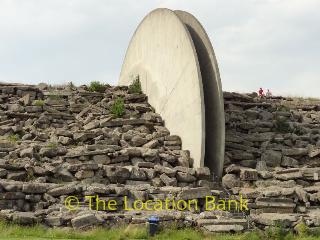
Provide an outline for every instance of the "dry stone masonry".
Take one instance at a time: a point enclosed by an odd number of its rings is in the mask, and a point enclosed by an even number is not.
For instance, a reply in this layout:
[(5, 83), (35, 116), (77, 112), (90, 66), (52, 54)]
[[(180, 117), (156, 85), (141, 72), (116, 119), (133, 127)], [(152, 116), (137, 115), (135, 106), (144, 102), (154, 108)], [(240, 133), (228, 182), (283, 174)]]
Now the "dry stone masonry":
[[(212, 175), (208, 167), (193, 168), (193, 161), (187, 149), (181, 149), (182, 142), (179, 136), (171, 135), (160, 115), (148, 103), (146, 95), (128, 92), (128, 87), (119, 86), (115, 87), (108, 86), (104, 92), (90, 92), (86, 86), (53, 87), (42, 84), (35, 86), (12, 84), (0, 84), (0, 214), (2, 218), (22, 224), (40, 223), (53, 227), (61, 227), (65, 226), (84, 229), (97, 225), (108, 226), (145, 223), (147, 217), (156, 214), (164, 226), (175, 223), (185, 226), (197, 226), (208, 231), (242, 231), (256, 227), (264, 228), (280, 222), (291, 229), (298, 223), (303, 222), (311, 227), (320, 227), (320, 127), (320, 112), (319, 105), (288, 106), (291, 102), (285, 99), (261, 100), (252, 95), (243, 95), (232, 93), (225, 93), (226, 135), (226, 147), (224, 173), (221, 184), (212, 181)], [(198, 199), (199, 209), (188, 209), (191, 211), (165, 210), (156, 212), (131, 210), (126, 212), (125, 203), (131, 208), (135, 200), (164, 200), (168, 198), (187, 200)], [(219, 199), (228, 199), (239, 196), (248, 199), (248, 211), (239, 212), (234, 209), (230, 211), (217, 210), (205, 211), (205, 199), (209, 196)], [(89, 201), (83, 196), (97, 196), (103, 201), (115, 200), (119, 204), (116, 210), (89, 209)], [(118, 97), (124, 98), (125, 114), (120, 118), (116, 118), (110, 111)], [(70, 195), (77, 197), (81, 203), (77, 209), (70, 211), (63, 205)]]
[(241, 194), (249, 200), (250, 216), (257, 225), (271, 225), (277, 220), (293, 228), (297, 222), (302, 221), (310, 226), (319, 226), (320, 218), (320, 100), (311, 104), (306, 104), (307, 101), (300, 101), (278, 97), (270, 99), (258, 99), (255, 94), (243, 95), (232, 93), (225, 93), (226, 135), (225, 174), (222, 179), (223, 186), (233, 194)]

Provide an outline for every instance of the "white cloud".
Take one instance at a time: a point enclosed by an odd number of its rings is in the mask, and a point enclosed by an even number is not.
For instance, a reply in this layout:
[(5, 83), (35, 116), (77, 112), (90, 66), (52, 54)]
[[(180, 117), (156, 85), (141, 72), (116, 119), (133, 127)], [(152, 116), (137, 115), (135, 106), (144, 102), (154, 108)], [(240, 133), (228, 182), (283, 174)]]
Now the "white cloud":
[(197, 17), (206, 29), (213, 43), (219, 63), (224, 89), (242, 92), (254, 91), (260, 86), (272, 89), (274, 93), (285, 94), (294, 93), (307, 96), (318, 96), (320, 70), (317, 65), (320, 59), (319, 39), (320, 35), (320, 16), (318, 12), (320, 5), (319, 0), (231, 0), (227, 1), (211, 0), (191, 0), (187, 1), (177, 0), (141, 0), (137, 1), (127, 0), (90, 0), (0, 0), (0, 81), (35, 83), (40, 82), (63, 83), (71, 80), (79, 84), (87, 83), (92, 80), (98, 80), (116, 84), (127, 45), (137, 25), (148, 12), (157, 7), (188, 10)]

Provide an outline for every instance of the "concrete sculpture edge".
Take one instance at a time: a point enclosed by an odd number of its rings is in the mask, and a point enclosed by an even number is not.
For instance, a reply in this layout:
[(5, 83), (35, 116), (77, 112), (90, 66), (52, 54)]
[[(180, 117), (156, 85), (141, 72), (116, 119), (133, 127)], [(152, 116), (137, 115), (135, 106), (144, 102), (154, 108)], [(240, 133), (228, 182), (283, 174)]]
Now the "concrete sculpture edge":
[(221, 177), (223, 168), (225, 145), (225, 128), (224, 105), (223, 95), (218, 65), (214, 51), (210, 40), (205, 30), (199, 21), (191, 14), (187, 12), (179, 10), (174, 11), (186, 26), (193, 40), (196, 50), (201, 72), (205, 106), (205, 156), (204, 165), (211, 169), (217, 177)]
[[(215, 57), (210, 41), (201, 25), (192, 15), (185, 12), (160, 8), (153, 11), (144, 18), (133, 35), (126, 53), (119, 80), (119, 85), (129, 85), (135, 76), (139, 76), (143, 90), (149, 98), (149, 102), (163, 118), (167, 127), (171, 133), (181, 136), (183, 149), (190, 149), (191, 156), (194, 160), (193, 167), (207, 166), (214, 172), (215, 176), (221, 177), (224, 154), (224, 125), (221, 124), (224, 119), (221, 83)], [(213, 114), (216, 110), (220, 113)]]

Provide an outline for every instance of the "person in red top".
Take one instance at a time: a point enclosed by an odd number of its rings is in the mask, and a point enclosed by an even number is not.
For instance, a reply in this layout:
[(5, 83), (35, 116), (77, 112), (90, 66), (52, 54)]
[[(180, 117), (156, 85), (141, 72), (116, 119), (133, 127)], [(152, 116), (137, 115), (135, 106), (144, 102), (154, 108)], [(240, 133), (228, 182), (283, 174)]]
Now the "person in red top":
[(264, 96), (264, 92), (262, 88), (260, 88), (258, 92), (260, 97), (263, 97)]

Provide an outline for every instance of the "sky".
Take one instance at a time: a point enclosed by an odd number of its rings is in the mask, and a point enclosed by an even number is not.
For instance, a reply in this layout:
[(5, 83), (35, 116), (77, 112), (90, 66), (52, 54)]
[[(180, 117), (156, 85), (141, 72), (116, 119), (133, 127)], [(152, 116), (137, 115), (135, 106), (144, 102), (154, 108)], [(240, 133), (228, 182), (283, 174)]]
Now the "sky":
[(222, 81), (223, 91), (252, 92), (261, 87), (271, 90), (274, 95), (282, 95), (312, 97), (320, 97), (320, 0), (128, 0), (0, 0), (0, 81), (34, 84), (42, 82), (53, 84), (64, 84), (71, 81), (76, 85), (87, 84), (94, 80), (117, 85), (122, 63), (130, 40), (138, 24), (151, 10), (161, 7), (185, 10), (197, 17), (206, 30), (212, 42), (218, 61)]

